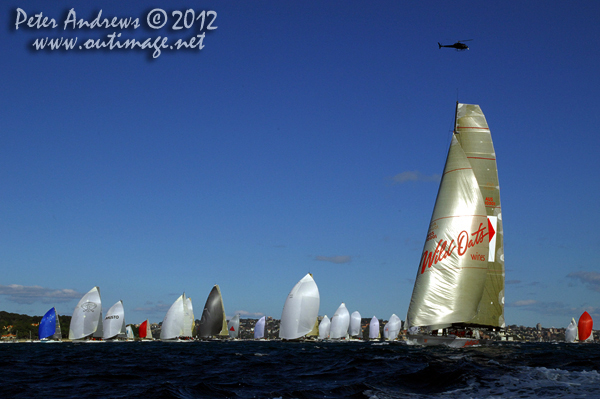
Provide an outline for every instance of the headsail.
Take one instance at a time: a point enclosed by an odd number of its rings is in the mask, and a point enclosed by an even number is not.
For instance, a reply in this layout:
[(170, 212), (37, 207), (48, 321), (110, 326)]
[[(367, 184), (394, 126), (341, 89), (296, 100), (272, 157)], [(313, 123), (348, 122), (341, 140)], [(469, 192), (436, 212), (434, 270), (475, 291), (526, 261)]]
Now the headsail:
[(318, 288), (311, 274), (307, 274), (295, 285), (289, 294), (285, 302), (281, 318), (279, 338), (290, 340), (299, 338), (310, 333), (314, 325), (318, 315), (320, 300)]
[(448, 326), (454, 323), (467, 323), (476, 315), (479, 303), (482, 297), (484, 285), (487, 274), (487, 255), (489, 251), (488, 234), (488, 223), (483, 199), (477, 181), (467, 158), (457, 138), (453, 135), (444, 171), (430, 224), (413, 291), (407, 317), (409, 326)]
[(81, 299), (74, 310), (69, 329), (69, 339), (76, 340), (85, 338), (99, 332), (101, 337), (102, 325), (102, 308), (99, 287), (94, 287), (87, 293)]

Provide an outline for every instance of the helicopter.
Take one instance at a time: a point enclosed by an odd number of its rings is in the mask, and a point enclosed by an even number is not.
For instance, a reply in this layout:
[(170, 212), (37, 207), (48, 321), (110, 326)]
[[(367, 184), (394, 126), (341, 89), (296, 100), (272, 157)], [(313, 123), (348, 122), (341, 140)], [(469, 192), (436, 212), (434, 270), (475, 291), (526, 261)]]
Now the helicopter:
[(443, 47), (453, 48), (457, 50), (458, 51), (462, 51), (467, 50), (470, 48), (465, 44), (462, 42), (471, 41), (474, 39), (469, 39), (467, 40), (461, 40), (451, 45), (442, 45), (442, 44), (438, 42), (439, 48), (440, 49)]

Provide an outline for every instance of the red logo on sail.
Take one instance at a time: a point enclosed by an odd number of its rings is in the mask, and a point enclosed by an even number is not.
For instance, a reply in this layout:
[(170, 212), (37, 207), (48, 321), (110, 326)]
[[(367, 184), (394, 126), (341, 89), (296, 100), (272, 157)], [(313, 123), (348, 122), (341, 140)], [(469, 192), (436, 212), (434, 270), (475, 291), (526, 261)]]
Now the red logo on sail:
[[(480, 223), (478, 230), (475, 232), (470, 234), (463, 230), (458, 236), (456, 243), (453, 239), (449, 244), (446, 240), (440, 240), (437, 245), (435, 250), (432, 252), (426, 250), (422, 255), (420, 273), (423, 274), (427, 268), (429, 268), (441, 261), (452, 255), (453, 251), (456, 249), (459, 256), (464, 256), (468, 249), (483, 242), (484, 238), (489, 235), (487, 234), (483, 223)], [(486, 260), (483, 256), (481, 260)]]

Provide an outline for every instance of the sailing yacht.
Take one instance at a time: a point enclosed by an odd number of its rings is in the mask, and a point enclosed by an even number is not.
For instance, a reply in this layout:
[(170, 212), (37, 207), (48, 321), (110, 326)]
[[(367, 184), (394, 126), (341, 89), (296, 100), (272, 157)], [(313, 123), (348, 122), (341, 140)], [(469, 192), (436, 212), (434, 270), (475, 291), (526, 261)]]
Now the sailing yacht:
[[(426, 238), (407, 315), (408, 343), (427, 345), (443, 344), (455, 347), (462, 347), (481, 343), (472, 329), (500, 329), (505, 327), (504, 314), (504, 260), (502, 219), (496, 157), (489, 128), (484, 115), (478, 105), (456, 103), (454, 131), (437, 197)], [(442, 336), (437, 335), (437, 330), (442, 330)]]
[(44, 342), (53, 341), (60, 341), (62, 337), (61, 333), (61, 329), (59, 319), (55, 307), (53, 307), (45, 314), (40, 322), (38, 330), (38, 334), (40, 341)]
[(210, 292), (205, 305), (199, 325), (199, 337), (202, 339), (216, 338), (221, 339), (230, 337), (229, 335), (223, 301), (220, 289), (218, 285), (215, 285)]
[(315, 325), (317, 320), (320, 302), (319, 290), (310, 272), (302, 278), (291, 290), (285, 302), (281, 317), (279, 337), (284, 340), (296, 340), (304, 337), (308, 335), (315, 336)]

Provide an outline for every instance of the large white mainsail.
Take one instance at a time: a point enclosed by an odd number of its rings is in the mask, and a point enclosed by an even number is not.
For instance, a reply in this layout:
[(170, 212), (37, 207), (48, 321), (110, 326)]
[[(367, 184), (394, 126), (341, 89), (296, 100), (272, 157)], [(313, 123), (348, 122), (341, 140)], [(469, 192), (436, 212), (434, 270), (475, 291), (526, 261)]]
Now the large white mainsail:
[(331, 339), (341, 339), (345, 338), (348, 334), (348, 330), (350, 321), (350, 316), (345, 304), (346, 303), (342, 303), (336, 311), (334, 315), (331, 320), (330, 332), (329, 333)]
[(228, 331), (230, 338), (237, 339), (239, 336), (240, 314), (237, 314), (229, 321), (228, 326)]
[(361, 336), (362, 338), (361, 329), (361, 317), (360, 312), (356, 311), (351, 314), (350, 319), (349, 335), (352, 337)]
[(99, 287), (94, 287), (87, 293), (81, 299), (74, 310), (69, 329), (69, 339), (74, 340), (79, 340), (94, 335), (98, 330), (102, 331), (102, 308)]
[(320, 301), (319, 290), (310, 272), (302, 278), (292, 289), (285, 302), (281, 318), (279, 338), (288, 340), (297, 339), (311, 332), (317, 318), (319, 309)]
[(184, 336), (184, 321), (186, 304), (187, 300), (184, 293), (179, 297), (175, 301), (166, 314), (162, 324), (160, 335), (160, 340), (169, 340), (176, 339), (181, 336)]
[(454, 133), (430, 224), (413, 291), (407, 317), (408, 326), (427, 326), (433, 329), (447, 327), (455, 323), (469, 323), (477, 314), (484, 290), (488, 269), (489, 237), (488, 221), (483, 197), (471, 165)]
[(124, 309), (122, 301), (117, 301), (108, 311), (104, 319), (103, 326), (103, 339), (111, 339), (116, 338), (120, 334), (125, 334), (125, 328)]

